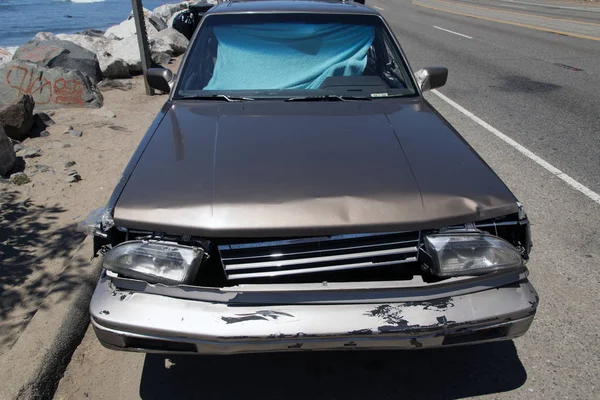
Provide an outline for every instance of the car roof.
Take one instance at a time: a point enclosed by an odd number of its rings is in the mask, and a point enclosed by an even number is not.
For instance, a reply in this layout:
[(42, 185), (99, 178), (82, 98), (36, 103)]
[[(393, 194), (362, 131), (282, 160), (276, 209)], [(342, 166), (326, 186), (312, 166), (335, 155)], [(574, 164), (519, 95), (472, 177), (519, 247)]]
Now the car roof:
[(234, 0), (225, 2), (215, 5), (205, 14), (242, 13), (262, 12), (267, 13), (287, 12), (302, 13), (327, 13), (379, 15), (379, 12), (369, 7), (352, 1), (336, 0)]

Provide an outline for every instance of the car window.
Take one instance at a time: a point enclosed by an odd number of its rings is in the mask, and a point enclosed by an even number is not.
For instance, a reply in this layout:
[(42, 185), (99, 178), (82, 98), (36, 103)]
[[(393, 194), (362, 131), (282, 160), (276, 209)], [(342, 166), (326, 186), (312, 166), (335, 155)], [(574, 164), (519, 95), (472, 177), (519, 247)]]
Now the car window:
[(230, 96), (244, 95), (254, 98), (265, 98), (331, 94), (342, 96), (381, 97), (416, 94), (406, 67), (387, 29), (380, 18), (368, 15), (278, 14), (260, 14), (220, 15), (216, 14), (205, 17), (183, 67), (180, 80), (175, 94), (176, 98), (218, 94)]

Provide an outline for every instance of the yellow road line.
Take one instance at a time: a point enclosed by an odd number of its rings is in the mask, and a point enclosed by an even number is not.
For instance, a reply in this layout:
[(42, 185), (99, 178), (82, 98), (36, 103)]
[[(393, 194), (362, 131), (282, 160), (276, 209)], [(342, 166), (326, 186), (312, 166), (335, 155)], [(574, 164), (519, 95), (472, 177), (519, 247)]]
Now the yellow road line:
[(464, 13), (456, 11), (452, 11), (445, 9), (422, 4), (423, 3), (413, 2), (413, 4), (418, 6), (435, 10), (454, 14), (464, 16), (485, 20), (500, 23), (522, 27), (552, 33), (574, 37), (583, 39), (587, 39), (596, 41), (600, 41), (600, 37), (595, 37), (557, 30), (535, 26), (502, 20), (486, 17), (479, 16), (471, 14)]
[(492, 8), (472, 5), (464, 3), (459, 3), (451, 1), (441, 0), (435, 0), (433, 1), (444, 3), (474, 8), (506, 13), (532, 17), (559, 21), (570, 22), (580, 24), (590, 25), (595, 26), (600, 26), (600, 24), (567, 19), (542, 16), (530, 13), (525, 13), (513, 11), (508, 11), (501, 9)]

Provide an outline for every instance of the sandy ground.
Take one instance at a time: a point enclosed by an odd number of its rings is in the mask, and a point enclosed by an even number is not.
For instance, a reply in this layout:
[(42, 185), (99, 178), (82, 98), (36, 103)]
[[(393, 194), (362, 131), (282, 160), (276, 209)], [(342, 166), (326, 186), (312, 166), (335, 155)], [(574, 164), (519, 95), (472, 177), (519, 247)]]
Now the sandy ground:
[[(166, 95), (146, 96), (142, 76), (128, 80), (133, 86), (127, 91), (116, 89), (104, 91), (104, 107), (100, 109), (58, 109), (51, 118), (57, 123), (46, 128), (51, 136), (26, 139), (22, 144), (29, 149), (41, 149), (40, 156), (26, 159), (25, 173), (30, 177), (31, 182), (20, 186), (0, 180), (0, 355), (11, 347), (43, 301), (52, 284), (63, 270), (74, 249), (85, 237), (76, 231), (76, 225), (92, 210), (104, 204), (108, 199), (125, 166), (154, 117), (166, 99)], [(76, 170), (83, 180), (68, 184), (64, 164), (70, 161), (76, 162), (66, 170)], [(70, 125), (84, 133), (81, 138), (64, 133)], [(174, 71), (178, 64), (177, 60), (170, 66)]]

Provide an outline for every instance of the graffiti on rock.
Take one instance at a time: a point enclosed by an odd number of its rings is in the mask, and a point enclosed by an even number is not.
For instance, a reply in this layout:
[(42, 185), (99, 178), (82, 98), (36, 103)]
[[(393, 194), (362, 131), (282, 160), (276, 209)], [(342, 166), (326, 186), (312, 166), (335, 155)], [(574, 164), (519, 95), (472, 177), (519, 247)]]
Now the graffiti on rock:
[(40, 105), (52, 103), (62, 105), (69, 105), (82, 106), (86, 103), (83, 97), (85, 87), (82, 81), (75, 79), (67, 79), (60, 77), (52, 81), (46, 78), (43, 72), (16, 65), (10, 68), (6, 75), (6, 83), (12, 88), (18, 91), (18, 95), (28, 94), (34, 97), (35, 102)]
[(23, 50), (19, 56), (19, 59), (36, 63), (39, 62), (50, 59), (62, 53), (65, 50), (55, 46), (39, 46), (39, 45), (31, 49)]
[(82, 106), (86, 104), (82, 97), (84, 92), (85, 88), (82, 82), (78, 80), (67, 80), (63, 78), (58, 78), (60, 79), (55, 80), (53, 88), (54, 88), (55, 98), (54, 103), (62, 105), (78, 105)]

